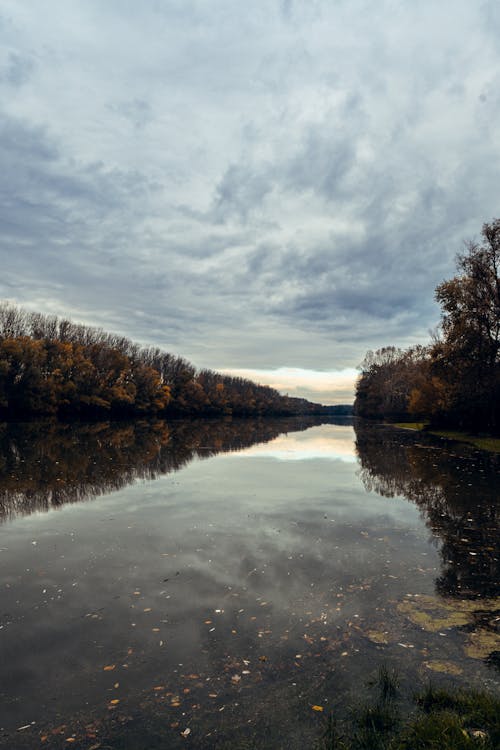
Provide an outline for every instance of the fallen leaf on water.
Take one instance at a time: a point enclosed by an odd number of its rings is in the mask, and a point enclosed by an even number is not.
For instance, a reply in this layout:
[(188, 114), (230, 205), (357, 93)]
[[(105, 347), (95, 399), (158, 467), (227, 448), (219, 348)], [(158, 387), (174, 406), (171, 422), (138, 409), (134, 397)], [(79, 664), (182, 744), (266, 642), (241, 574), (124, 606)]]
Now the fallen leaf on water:
[(152, 608), (148, 607), (149, 608), (144, 608), (144, 610), (142, 611), (147, 612), (151, 612), (152, 610)]
[(265, 662), (266, 660), (267, 662), (267, 656), (259, 656), (259, 661)]
[(319, 705), (313, 705), (311, 706), (312, 710), (313, 710), (317, 712), (322, 712), (324, 709), (324, 707)]
[(155, 691), (161, 691), (165, 690), (165, 687), (163, 686), (156, 686), (152, 689)]
[(114, 664), (110, 665), (107, 665), (103, 667), (103, 671), (113, 671), (116, 667), (116, 665)]
[(181, 734), (183, 737), (187, 737), (191, 732), (191, 730), (190, 728), (186, 728), (185, 730), (181, 732)]
[(241, 676), (237, 674), (236, 674), (231, 677), (231, 681), (234, 683), (239, 683), (237, 682), (241, 681)]
[(117, 682), (115, 684), (114, 682), (114, 687), (116, 690), (119, 686), (119, 683)]
[(66, 737), (66, 742), (68, 743), (72, 743), (76, 741), (75, 738), (71, 737), (67, 738)]
[(121, 701), (118, 699), (112, 699), (110, 702), (111, 705), (115, 705), (119, 703)]

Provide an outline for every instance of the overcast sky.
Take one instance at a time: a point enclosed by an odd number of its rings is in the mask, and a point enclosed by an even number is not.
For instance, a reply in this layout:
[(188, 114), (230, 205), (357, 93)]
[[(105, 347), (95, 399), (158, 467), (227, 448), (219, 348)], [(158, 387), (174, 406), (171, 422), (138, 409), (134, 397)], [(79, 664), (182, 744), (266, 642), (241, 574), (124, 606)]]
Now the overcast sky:
[(240, 371), (325, 403), (351, 401), (354, 369), (368, 348), (424, 342), (440, 317), (432, 296), (436, 284), (454, 274), (454, 257), (465, 239), (479, 235), (482, 223), (500, 214), (500, 2), (461, 0), (275, 0), (247, 2), (231, 0), (1, 0), (0, 15), (0, 297), (42, 312), (68, 316), (186, 356), (198, 366)]

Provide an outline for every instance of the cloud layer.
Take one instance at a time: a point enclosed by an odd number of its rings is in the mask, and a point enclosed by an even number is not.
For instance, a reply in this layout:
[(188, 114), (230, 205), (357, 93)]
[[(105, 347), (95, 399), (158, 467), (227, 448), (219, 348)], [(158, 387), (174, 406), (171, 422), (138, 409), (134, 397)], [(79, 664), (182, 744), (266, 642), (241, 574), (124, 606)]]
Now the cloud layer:
[(500, 15), (497, 2), (470, 3), (464, 0), (412, 4), (392, 1), (278, 2), (129, 2), (4, 0), (0, 16), (0, 296), (41, 311), (67, 315), (182, 354), (201, 366), (230, 369), (272, 370), (281, 367), (331, 371), (355, 367), (368, 347), (424, 341), (440, 315), (433, 301), (434, 285), (454, 273), (454, 257), (464, 239), (478, 234), (482, 223), (498, 215), (498, 166), (500, 159)]

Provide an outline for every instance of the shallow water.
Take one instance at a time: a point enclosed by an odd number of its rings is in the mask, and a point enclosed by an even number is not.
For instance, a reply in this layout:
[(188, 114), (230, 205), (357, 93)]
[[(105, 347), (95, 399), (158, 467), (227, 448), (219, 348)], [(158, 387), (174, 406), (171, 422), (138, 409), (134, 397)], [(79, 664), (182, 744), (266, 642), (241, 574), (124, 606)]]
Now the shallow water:
[(95, 748), (236, 747), (311, 748), (329, 711), (341, 719), (356, 705), (381, 663), (398, 671), (403, 689), (433, 683), (500, 688), (499, 459), (467, 447), (390, 428), (359, 424), (322, 424), (308, 419), (78, 425), (36, 424), (0, 426), (0, 555), (2, 596), (0, 606), (0, 746), (8, 748), (62, 747)]

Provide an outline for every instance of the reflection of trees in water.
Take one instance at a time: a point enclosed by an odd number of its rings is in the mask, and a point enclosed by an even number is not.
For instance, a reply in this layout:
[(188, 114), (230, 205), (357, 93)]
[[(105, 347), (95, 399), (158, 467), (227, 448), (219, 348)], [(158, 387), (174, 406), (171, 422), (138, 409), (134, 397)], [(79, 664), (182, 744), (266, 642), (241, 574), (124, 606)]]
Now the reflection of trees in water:
[(305, 417), (288, 419), (238, 420), (197, 420), (168, 422), (163, 421), (123, 423), (66, 424), (55, 422), (42, 422), (18, 424), (0, 424), (0, 520), (59, 507), (65, 504), (84, 500), (120, 489), (138, 479), (151, 479), (180, 469), (195, 458), (205, 458), (223, 451), (238, 451), (259, 442), (268, 442), (284, 432), (300, 431), (323, 421), (319, 418)]
[(429, 436), (367, 424), (360, 421), (355, 424), (357, 450), (361, 465), (360, 476), (366, 489), (386, 497), (403, 496), (417, 504), (421, 510), (428, 526), (441, 540), (442, 573), (435, 583), (440, 594), (474, 597), (491, 597), (500, 595), (500, 476), (500, 457), (479, 452), (467, 447), (460, 447), (457, 451)]

